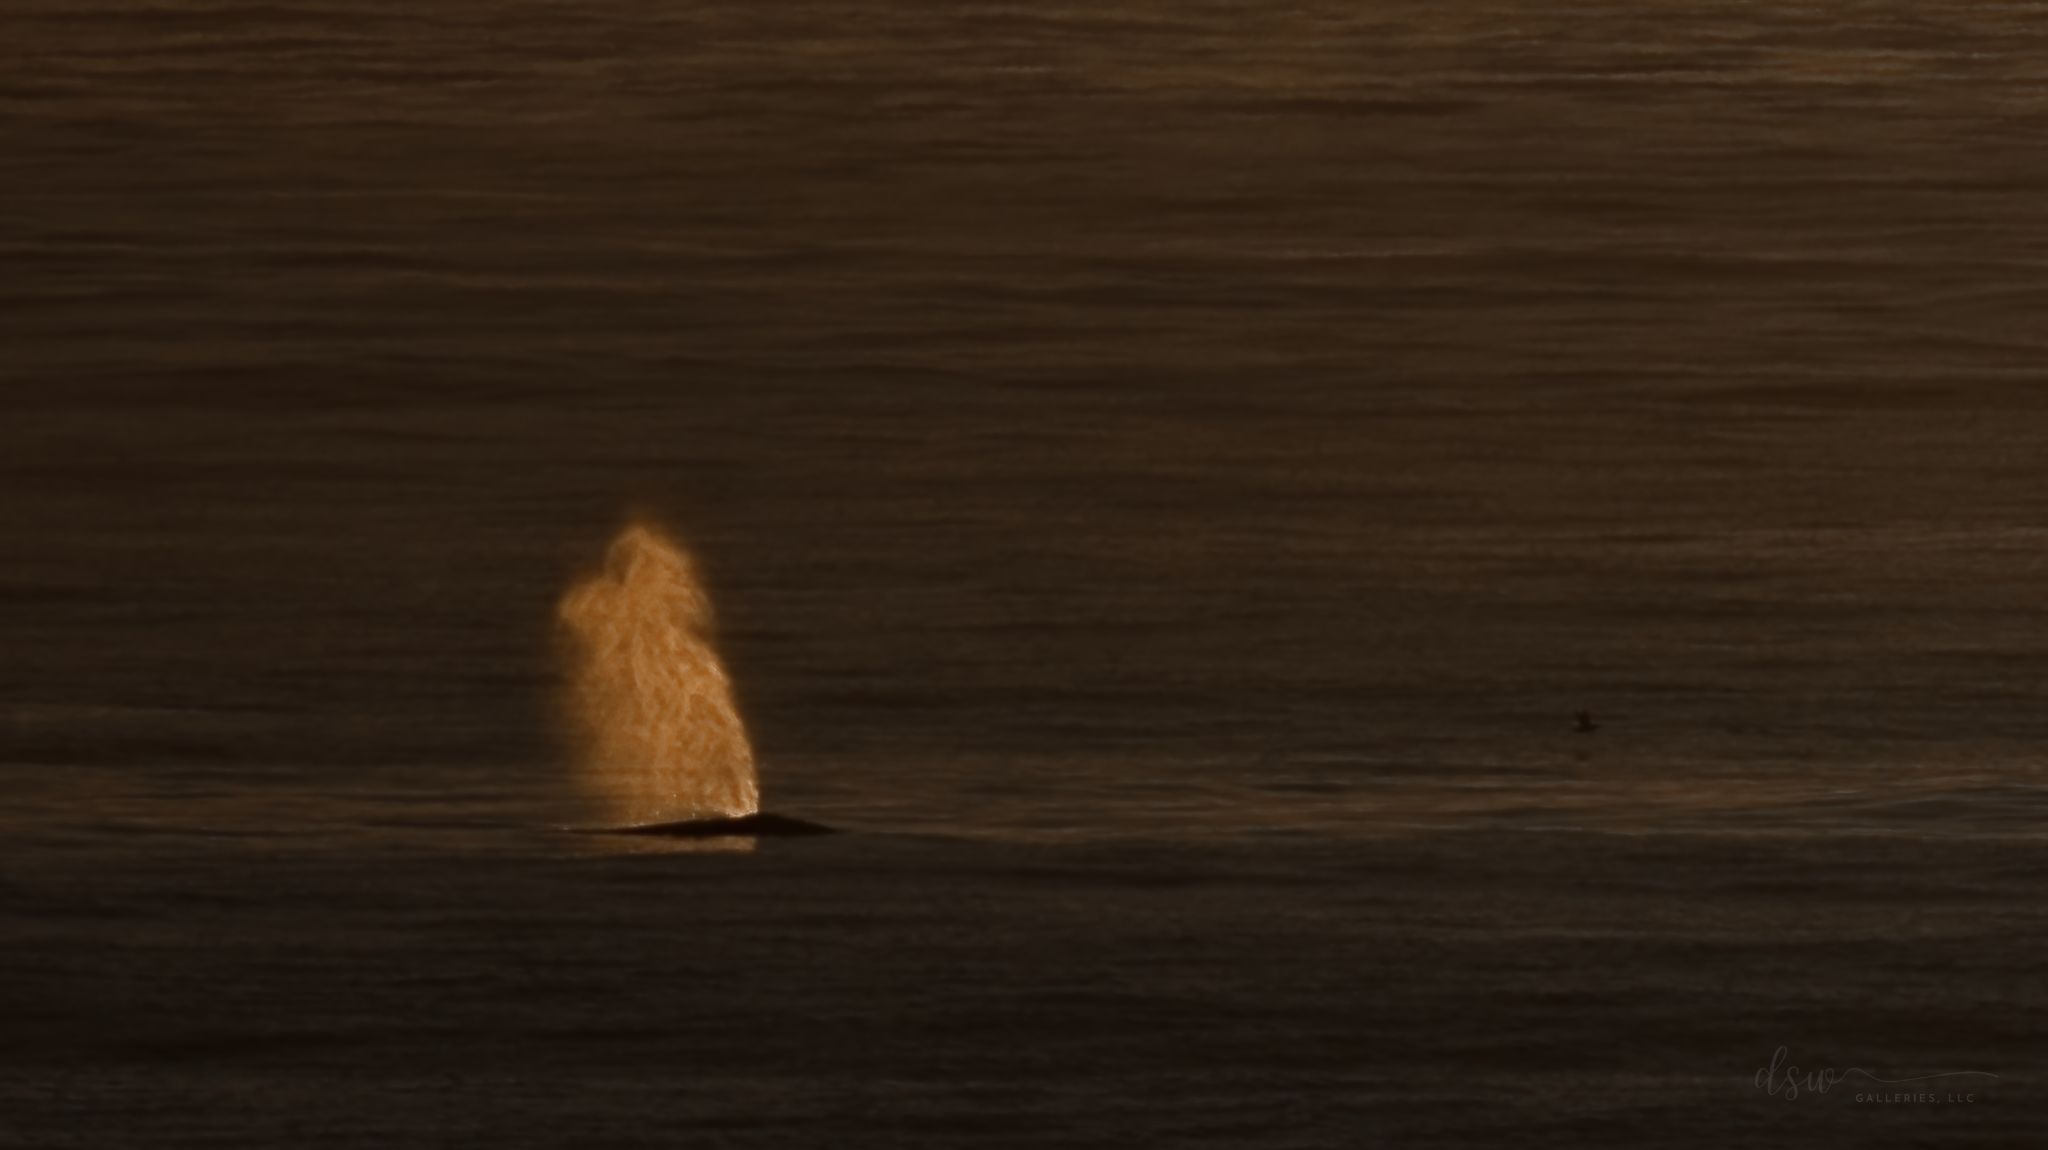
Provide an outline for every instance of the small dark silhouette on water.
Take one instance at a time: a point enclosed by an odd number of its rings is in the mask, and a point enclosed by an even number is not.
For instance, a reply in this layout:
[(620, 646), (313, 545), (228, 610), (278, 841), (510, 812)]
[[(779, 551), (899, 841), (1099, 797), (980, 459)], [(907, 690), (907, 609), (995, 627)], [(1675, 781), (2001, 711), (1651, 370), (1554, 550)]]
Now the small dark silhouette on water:
[(1576, 713), (1574, 731), (1582, 734), (1596, 732), (1599, 728), (1599, 724), (1595, 722), (1591, 712), (1586, 710), (1581, 710)]

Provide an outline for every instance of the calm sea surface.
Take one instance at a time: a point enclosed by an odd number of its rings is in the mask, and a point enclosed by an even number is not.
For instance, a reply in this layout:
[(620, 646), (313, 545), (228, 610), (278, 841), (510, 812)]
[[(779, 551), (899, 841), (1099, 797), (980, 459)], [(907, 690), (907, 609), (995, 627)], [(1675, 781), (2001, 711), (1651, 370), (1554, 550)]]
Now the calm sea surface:
[[(2048, 828), (2048, 7), (2032, 3), (1105, 3), (3, 0), (0, 43), (0, 1145), (1717, 1146), (1783, 1137), (1854, 1147), (1899, 1131), (1946, 1144), (2012, 1145), (2044, 1120)], [(710, 581), (770, 807), (859, 832), (735, 853), (676, 852), (564, 833), (581, 817), (555, 730), (553, 601), (634, 508), (653, 509), (690, 540)], [(1981, 1076), (1774, 1096), (1753, 1081), (1782, 1044), (1801, 1067)]]

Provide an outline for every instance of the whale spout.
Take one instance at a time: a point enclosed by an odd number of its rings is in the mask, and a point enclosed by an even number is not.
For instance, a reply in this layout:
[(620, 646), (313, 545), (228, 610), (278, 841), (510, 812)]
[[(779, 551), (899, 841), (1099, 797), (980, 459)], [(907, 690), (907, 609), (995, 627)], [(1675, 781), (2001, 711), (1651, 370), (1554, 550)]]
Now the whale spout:
[(570, 655), (567, 697), (580, 739), (583, 779), (614, 820), (644, 824), (662, 820), (736, 818), (758, 812), (759, 798), (754, 756), (729, 677), (715, 649), (712, 606), (689, 553), (655, 524), (645, 519), (632, 522), (611, 545), (603, 569), (574, 584), (563, 596), (558, 611)]

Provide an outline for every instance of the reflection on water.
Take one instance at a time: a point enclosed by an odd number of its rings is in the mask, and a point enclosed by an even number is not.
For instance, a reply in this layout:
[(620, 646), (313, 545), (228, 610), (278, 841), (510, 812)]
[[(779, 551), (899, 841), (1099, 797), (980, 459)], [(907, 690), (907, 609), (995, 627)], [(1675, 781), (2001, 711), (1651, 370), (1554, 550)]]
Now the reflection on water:
[[(1537, 763), (1469, 762), (1461, 766), (1321, 761), (1264, 764), (1255, 783), (1246, 764), (1190, 763), (1135, 772), (1128, 763), (1012, 760), (919, 764), (916, 786), (873, 790), (835, 782), (824, 764), (797, 764), (788, 809), (830, 822), (860, 840), (901, 835), (1022, 842), (1172, 841), (1221, 845), (1279, 836), (1362, 841), (1443, 832), (1519, 830), (1727, 836), (1877, 835), (1937, 839), (2048, 841), (2048, 769), (2014, 756), (1914, 770), (1842, 765), (1762, 763), (1740, 774), (1710, 760), (1577, 757), (1562, 753)], [(217, 773), (163, 768), (151, 774), (15, 766), (8, 770), (9, 801), (0, 812), (0, 835), (21, 850), (281, 849), (377, 853), (396, 851), (571, 854), (802, 853), (822, 848), (805, 840), (763, 848), (753, 836), (695, 838), (600, 833), (564, 821), (573, 796), (502, 771), (421, 776), (393, 770), (338, 788), (312, 771), (275, 777), (261, 788), (227, 786)], [(1102, 780), (1092, 783), (1072, 776), (1078, 766)]]
[(692, 854), (751, 854), (760, 848), (758, 840), (750, 836), (727, 836), (692, 838), (660, 836), (599, 834), (586, 836), (594, 842), (590, 849), (606, 853), (649, 855)]

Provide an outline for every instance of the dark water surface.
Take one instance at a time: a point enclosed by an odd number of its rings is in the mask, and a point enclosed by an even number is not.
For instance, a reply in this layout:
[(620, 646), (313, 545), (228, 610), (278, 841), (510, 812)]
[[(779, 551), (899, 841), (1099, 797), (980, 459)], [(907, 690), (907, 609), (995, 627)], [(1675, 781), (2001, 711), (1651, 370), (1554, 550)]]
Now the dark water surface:
[[(0, 1044), (0, 1145), (1722, 1145), (1765, 1140), (2006, 1145), (2041, 1128), (2048, 856), (2048, 389), (2048, 10), (2037, 4), (1574, 3), (1043, 4), (8, 0), (0, 14)], [(771, 806), (860, 833), (716, 854), (561, 834), (577, 816), (551, 723), (553, 599), (637, 503), (685, 532), (711, 577)], [(1752, 1079), (1780, 1044), (1803, 1066), (2000, 1074), (1885, 1089), (1977, 1094), (1975, 1103), (1769, 1097)]]

